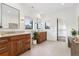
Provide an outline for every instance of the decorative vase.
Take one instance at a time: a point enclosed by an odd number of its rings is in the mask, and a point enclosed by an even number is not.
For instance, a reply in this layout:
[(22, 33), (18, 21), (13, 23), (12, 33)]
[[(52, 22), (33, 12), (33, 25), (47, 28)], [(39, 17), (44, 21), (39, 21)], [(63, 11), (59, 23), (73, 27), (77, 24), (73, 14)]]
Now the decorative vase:
[(37, 44), (37, 40), (33, 40), (33, 44)]

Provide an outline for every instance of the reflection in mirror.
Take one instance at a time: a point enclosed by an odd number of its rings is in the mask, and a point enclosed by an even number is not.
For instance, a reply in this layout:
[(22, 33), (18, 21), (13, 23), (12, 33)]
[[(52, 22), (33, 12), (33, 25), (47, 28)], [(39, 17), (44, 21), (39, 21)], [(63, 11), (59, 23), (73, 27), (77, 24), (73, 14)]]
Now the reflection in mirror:
[(18, 29), (19, 28), (19, 24), (20, 18), (19, 20), (20, 16), (19, 18), (20, 13), (19, 15), (20, 11), (19, 10), (15, 8), (10, 6), (3, 3), (1, 5), (1, 13), (2, 11), (1, 15), (2, 23), (2, 28), (14, 29)]
[(26, 16), (24, 20), (25, 24), (25, 29), (33, 29), (33, 21), (31, 17)]
[(45, 22), (45, 29), (50, 29), (50, 26), (48, 22)]
[(41, 29), (42, 27), (42, 23), (41, 19), (38, 18), (37, 21), (37, 29)]

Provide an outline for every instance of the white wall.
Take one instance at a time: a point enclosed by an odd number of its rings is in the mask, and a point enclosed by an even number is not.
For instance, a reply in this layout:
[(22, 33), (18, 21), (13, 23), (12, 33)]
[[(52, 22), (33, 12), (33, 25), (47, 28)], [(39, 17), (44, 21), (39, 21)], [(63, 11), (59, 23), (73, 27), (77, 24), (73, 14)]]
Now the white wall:
[(77, 31), (79, 26), (79, 24), (78, 26), (79, 22), (79, 4), (77, 4), (76, 9), (76, 21)]
[[(51, 26), (53, 26), (54, 28), (53, 30), (50, 30), (48, 31), (48, 39), (51, 39), (51, 40), (56, 40), (56, 38), (55, 37), (58, 37), (56, 36), (57, 32), (56, 33), (57, 21), (56, 20), (57, 20), (57, 16), (59, 18), (65, 19), (67, 21), (65, 23), (67, 27), (67, 33), (68, 33), (68, 35), (70, 35), (71, 31), (72, 28), (77, 28), (77, 25), (76, 24), (77, 21), (76, 21), (76, 10), (75, 10), (75, 7), (71, 7), (71, 8), (63, 9), (53, 13), (49, 14), (50, 19), (49, 20), (50, 23), (51, 23)], [(55, 30), (53, 31), (53, 30)], [(49, 35), (50, 34), (50, 35)], [(54, 39), (55, 38), (55, 39)]]
[(0, 27), (1, 25), (1, 3), (0, 5)]

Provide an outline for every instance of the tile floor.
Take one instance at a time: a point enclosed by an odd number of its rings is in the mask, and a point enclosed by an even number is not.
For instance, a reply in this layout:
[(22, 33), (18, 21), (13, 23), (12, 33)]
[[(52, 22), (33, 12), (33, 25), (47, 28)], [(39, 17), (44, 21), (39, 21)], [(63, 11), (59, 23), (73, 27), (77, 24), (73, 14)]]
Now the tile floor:
[(70, 56), (71, 55), (70, 52), (70, 48), (68, 48), (66, 43), (64, 42), (56, 42), (50, 41), (46, 41), (42, 43), (37, 45), (33, 45), (31, 50), (28, 51), (22, 54), (21, 56)]

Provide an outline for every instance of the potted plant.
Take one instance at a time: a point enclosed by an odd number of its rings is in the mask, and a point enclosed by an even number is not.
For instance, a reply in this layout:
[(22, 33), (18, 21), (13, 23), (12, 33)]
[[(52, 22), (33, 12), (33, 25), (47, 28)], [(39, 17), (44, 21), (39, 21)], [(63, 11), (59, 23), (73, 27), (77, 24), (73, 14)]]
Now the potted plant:
[(34, 32), (33, 35), (33, 44), (37, 44), (37, 39), (38, 41), (39, 37), (37, 32)]
[(73, 28), (71, 34), (72, 32), (72, 36), (74, 39), (77, 35), (77, 31), (74, 29)]

